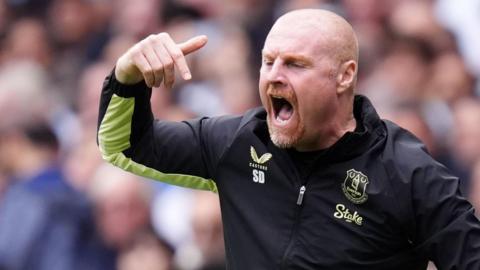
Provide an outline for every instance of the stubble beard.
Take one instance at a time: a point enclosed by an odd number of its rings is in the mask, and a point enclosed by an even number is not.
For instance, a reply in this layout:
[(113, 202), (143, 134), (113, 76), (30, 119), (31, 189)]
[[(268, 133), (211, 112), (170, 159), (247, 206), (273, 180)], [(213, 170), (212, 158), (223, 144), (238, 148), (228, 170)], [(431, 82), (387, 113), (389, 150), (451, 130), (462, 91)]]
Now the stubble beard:
[(274, 145), (280, 148), (285, 149), (295, 147), (299, 143), (305, 132), (304, 126), (302, 122), (299, 123), (296, 128), (292, 130), (276, 127), (271, 124), (269, 118), (267, 118), (267, 124), (270, 136), (270, 138)]

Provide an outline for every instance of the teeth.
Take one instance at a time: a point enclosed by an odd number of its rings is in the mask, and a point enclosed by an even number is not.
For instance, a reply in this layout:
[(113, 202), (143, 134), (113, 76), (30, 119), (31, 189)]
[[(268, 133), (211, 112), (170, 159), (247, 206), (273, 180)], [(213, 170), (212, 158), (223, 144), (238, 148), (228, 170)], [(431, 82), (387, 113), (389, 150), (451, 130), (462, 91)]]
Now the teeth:
[(290, 120), (285, 120), (281, 119), (278, 115), (274, 118), (276, 118), (276, 122), (277, 120), (278, 122), (283, 124), (284, 123), (288, 122)]

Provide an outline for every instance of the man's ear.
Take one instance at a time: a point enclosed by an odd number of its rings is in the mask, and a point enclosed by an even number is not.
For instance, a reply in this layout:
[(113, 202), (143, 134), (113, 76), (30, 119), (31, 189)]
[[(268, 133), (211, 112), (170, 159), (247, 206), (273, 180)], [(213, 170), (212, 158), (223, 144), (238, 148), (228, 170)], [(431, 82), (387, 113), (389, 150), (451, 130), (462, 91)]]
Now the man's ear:
[(339, 71), (336, 78), (337, 82), (337, 94), (342, 94), (344, 91), (353, 87), (355, 83), (357, 75), (357, 65), (356, 61), (352, 60), (350, 60), (341, 64)]

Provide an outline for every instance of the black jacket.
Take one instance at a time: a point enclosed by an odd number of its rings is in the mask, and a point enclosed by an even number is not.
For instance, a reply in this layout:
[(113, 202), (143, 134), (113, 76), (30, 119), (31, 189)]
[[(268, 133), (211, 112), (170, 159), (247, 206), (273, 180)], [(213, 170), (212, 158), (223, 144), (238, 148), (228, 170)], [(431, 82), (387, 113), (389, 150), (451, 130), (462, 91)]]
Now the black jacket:
[(480, 223), (474, 216), (474, 210), (458, 191), (458, 179), (450, 174), (446, 168), (432, 159), (423, 146), (414, 136), (390, 122), (380, 120), (367, 98), (360, 96), (355, 97), (354, 113), (358, 124), (356, 132), (348, 132), (333, 146), (315, 155), (315, 162), (298, 170), (291, 151), (277, 148), (269, 139), (264, 110), (260, 108), (249, 111), (243, 115), (198, 119), (181, 122), (154, 121), (149, 102), (151, 91), (142, 83), (131, 86), (121, 85), (110, 75), (103, 88), (100, 109), (98, 140), (104, 159), (131, 172), (173, 184), (218, 192), (222, 209), (228, 268), (233, 269), (425, 269), (428, 260), (433, 260), (439, 269), (480, 269)]

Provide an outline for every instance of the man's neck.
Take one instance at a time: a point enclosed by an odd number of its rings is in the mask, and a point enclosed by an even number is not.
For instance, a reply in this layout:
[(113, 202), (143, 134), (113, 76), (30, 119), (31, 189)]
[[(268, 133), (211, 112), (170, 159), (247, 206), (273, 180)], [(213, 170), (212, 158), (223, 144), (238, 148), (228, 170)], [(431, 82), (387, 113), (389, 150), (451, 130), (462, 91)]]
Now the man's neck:
[(356, 128), (357, 122), (352, 113), (349, 119), (341, 123), (334, 123), (324, 130), (326, 131), (310, 142), (304, 142), (295, 146), (295, 150), (302, 152), (320, 150), (328, 148), (335, 144), (341, 138), (348, 132), (353, 132)]

